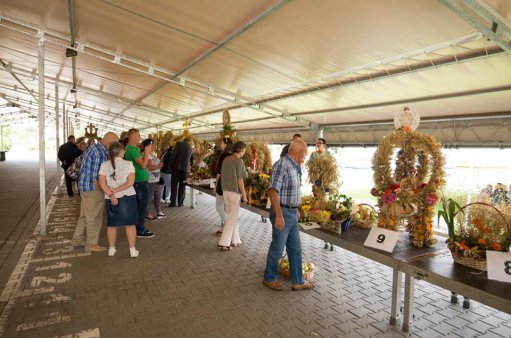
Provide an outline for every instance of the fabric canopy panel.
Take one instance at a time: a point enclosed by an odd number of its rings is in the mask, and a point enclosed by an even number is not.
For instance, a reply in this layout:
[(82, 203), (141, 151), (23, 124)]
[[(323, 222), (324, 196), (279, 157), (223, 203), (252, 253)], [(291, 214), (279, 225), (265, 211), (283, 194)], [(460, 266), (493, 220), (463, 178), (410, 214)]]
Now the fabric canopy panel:
[[(505, 0), (377, 1), (322, 0), (318, 2), (302, 0), (193, 1), (71, 0), (71, 9), (62, 0), (3, 0), (0, 4), (0, 92), (10, 102), (18, 102), (37, 117), (37, 48), (39, 37), (45, 36), (46, 106), (50, 122), (55, 104), (55, 85), (58, 84), (60, 105), (73, 112), (71, 123), (96, 123), (102, 132), (112, 127), (121, 130), (136, 127), (149, 134), (157, 130), (181, 132), (188, 118), (191, 132), (210, 138), (222, 128), (222, 112), (229, 109), (233, 125), (247, 138), (262, 138), (269, 142), (286, 142), (295, 131), (315, 137), (321, 129), (335, 140), (350, 143), (373, 141), (375, 125), (389, 132), (394, 114), (407, 106), (419, 112), (424, 121), (438, 118), (468, 121), (473, 117), (494, 122), (497, 118), (506, 120), (511, 104), (511, 23), (511, 4)], [(502, 133), (477, 132), (464, 134), (463, 142), (490, 144), (511, 141)], [(350, 129), (348, 140), (328, 131), (339, 126)], [(66, 57), (66, 49), (77, 52), (75, 66), (71, 57)], [(444, 141), (455, 143), (459, 140), (445, 136)]]

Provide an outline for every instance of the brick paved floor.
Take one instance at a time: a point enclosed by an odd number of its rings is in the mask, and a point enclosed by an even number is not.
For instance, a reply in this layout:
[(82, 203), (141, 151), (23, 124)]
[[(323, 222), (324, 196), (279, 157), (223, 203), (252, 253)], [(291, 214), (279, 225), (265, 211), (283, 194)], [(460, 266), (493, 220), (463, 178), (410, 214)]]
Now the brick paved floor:
[[(230, 252), (219, 252), (216, 248), (218, 237), (214, 236), (219, 219), (214, 210), (214, 199), (206, 195), (198, 195), (198, 208), (165, 208), (168, 218), (147, 223), (147, 227), (157, 234), (153, 239), (138, 240), (137, 246), (142, 253), (138, 259), (129, 258), (125, 235), (119, 231), (116, 257), (107, 257), (105, 253), (88, 254), (69, 245), (79, 207), (78, 199), (55, 198), (49, 220), (49, 236), (44, 239), (33, 238), (28, 244), (0, 299), (8, 303), (0, 318), (1, 337), (295, 337), (406, 337), (399, 327), (389, 325), (391, 289), (391, 269), (338, 248), (332, 252), (323, 249), (323, 242), (302, 233), (303, 248), (319, 269), (316, 276), (319, 286), (310, 292), (291, 292), (289, 281), (284, 292), (276, 292), (265, 288), (261, 282), (271, 231), (269, 223), (262, 223), (259, 216), (244, 210), (240, 213), (241, 235), (244, 245)], [(470, 311), (449, 303), (451, 293), (419, 280), (416, 291), (415, 329), (411, 337), (511, 337), (511, 316), (474, 302)], [(101, 243), (106, 244), (103, 230)]]

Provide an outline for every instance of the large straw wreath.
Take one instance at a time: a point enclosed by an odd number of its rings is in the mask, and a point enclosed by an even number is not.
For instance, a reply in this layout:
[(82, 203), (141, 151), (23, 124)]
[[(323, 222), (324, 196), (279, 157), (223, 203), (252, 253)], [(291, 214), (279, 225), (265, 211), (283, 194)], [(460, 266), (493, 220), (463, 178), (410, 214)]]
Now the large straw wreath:
[[(373, 164), (375, 187), (371, 190), (372, 194), (378, 198), (378, 205), (380, 209), (378, 223), (379, 227), (395, 230), (404, 219), (408, 219), (408, 229), (413, 237), (413, 244), (419, 247), (435, 245), (436, 241), (433, 237), (434, 233), (432, 222), (434, 218), (434, 207), (438, 200), (437, 191), (445, 184), (444, 159), (440, 145), (434, 138), (417, 132), (397, 130), (392, 134), (384, 138), (374, 155)], [(395, 149), (399, 149), (394, 172), (392, 172), (391, 163)]]

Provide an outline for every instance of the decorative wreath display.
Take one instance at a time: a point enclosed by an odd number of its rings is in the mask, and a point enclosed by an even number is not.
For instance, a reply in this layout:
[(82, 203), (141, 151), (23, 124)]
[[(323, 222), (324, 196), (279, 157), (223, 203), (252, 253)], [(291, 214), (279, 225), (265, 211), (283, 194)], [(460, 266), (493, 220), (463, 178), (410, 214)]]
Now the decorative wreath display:
[(207, 165), (207, 160), (213, 153), (212, 147), (207, 141), (192, 137), (194, 157), (192, 165), (190, 170), (192, 175), (192, 179), (199, 180), (214, 177), (211, 173)]
[(244, 162), (246, 167), (251, 169), (259, 173), (269, 173), (272, 166), (272, 162), (271, 153), (269, 148), (267, 144), (263, 143), (252, 143), (247, 145), (247, 148), (243, 157)]
[(319, 203), (318, 208), (323, 209), (327, 209), (327, 195), (335, 195), (338, 190), (339, 182), (336, 163), (334, 158), (325, 154), (321, 154), (323, 155), (316, 157), (312, 155), (306, 165), (308, 172), (308, 180), (313, 186), (313, 194)]
[[(408, 230), (413, 238), (413, 244), (419, 247), (435, 245), (436, 241), (433, 237), (433, 228), (432, 221), (434, 217), (434, 207), (438, 200), (437, 191), (445, 184), (444, 159), (440, 144), (432, 137), (413, 131), (404, 132), (403, 128), (384, 138), (382, 143), (378, 147), (373, 158), (374, 181), (375, 186), (370, 193), (378, 199), (378, 205), (380, 209), (378, 217), (378, 227), (396, 230), (398, 225), (406, 218), (408, 222)], [(394, 172), (391, 169), (391, 163), (395, 149), (399, 149)]]
[(210, 172), (211, 177), (216, 177), (217, 166), (221, 156), (222, 152), (220, 148), (223, 138), (230, 138), (233, 144), (238, 141), (238, 138), (234, 126), (230, 124), (230, 114), (228, 110), (224, 110), (222, 114), (223, 124), (222, 131), (221, 129), (218, 136), (215, 140), (215, 145), (213, 154), (205, 160)]

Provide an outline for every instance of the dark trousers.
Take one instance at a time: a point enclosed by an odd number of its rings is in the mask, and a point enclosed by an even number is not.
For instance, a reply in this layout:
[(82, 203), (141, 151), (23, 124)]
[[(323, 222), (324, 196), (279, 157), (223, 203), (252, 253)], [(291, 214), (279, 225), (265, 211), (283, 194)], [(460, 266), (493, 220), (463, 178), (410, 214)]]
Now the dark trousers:
[(187, 172), (179, 170), (172, 171), (171, 180), (171, 205), (176, 206), (176, 199), (179, 206), (183, 205), (185, 198), (185, 190), (186, 186), (185, 181), (187, 177)]
[[(72, 196), (74, 195), (73, 190), (73, 179), (65, 173), (65, 181), (66, 185), (67, 191), (68, 196)], [(64, 173), (69, 168), (67, 165), (66, 167), (61, 167), (64, 169)]]
[(138, 220), (136, 226), (137, 234), (142, 234), (145, 230), (145, 225), (144, 227), (146, 213), (147, 213), (149, 198), (148, 182), (138, 182), (134, 184), (134, 188), (136, 192), (137, 202), (137, 206)]

